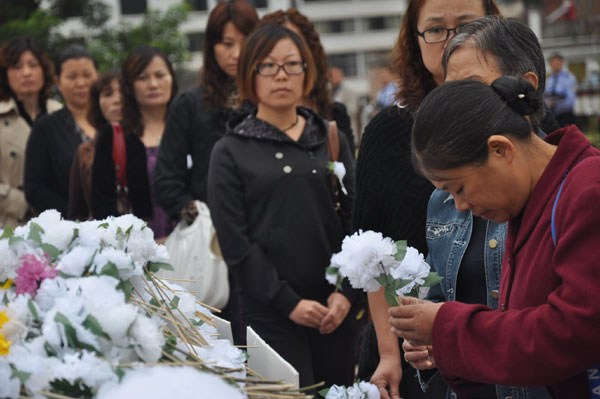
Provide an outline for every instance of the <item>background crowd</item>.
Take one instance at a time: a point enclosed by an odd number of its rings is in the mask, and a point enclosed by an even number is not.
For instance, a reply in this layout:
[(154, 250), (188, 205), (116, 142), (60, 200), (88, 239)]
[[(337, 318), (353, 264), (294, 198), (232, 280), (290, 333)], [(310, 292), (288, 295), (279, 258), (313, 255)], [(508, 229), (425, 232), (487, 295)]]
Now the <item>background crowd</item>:
[[(244, 343), (244, 325), (250, 325), (299, 371), (301, 387), (318, 383), (351, 385), (358, 364), (358, 378), (376, 383), (384, 398), (441, 398), (462, 391), (447, 363), (436, 373), (431, 341), (398, 340), (406, 335), (397, 323), (393, 332), (383, 291), (368, 294), (368, 317), (364, 295), (347, 285), (336, 291), (323, 277), (331, 255), (339, 250), (343, 237), (359, 229), (376, 231), (395, 240), (404, 240), (424, 254), (445, 282), (431, 290), (427, 299), (498, 307), (508, 219), (484, 217), (456, 200), (415, 162), (412, 132), (416, 114), (425, 98), (447, 82), (468, 79), (490, 85), (503, 75), (523, 79), (540, 103), (526, 112), (525, 138), (531, 131), (538, 141), (573, 121), (572, 75), (565, 71), (559, 53), (551, 57), (552, 73), (547, 83), (545, 63), (536, 35), (518, 20), (502, 19), (494, 0), (409, 0), (391, 59), (381, 61), (383, 88), (377, 95), (377, 113), (362, 132), (355, 132), (345, 104), (335, 100), (336, 71), (328, 68), (325, 52), (312, 22), (295, 9), (270, 13), (261, 18), (245, 0), (221, 2), (209, 13), (199, 83), (180, 94), (169, 56), (153, 46), (139, 46), (131, 50), (122, 64), (100, 72), (92, 54), (82, 45), (68, 45), (52, 62), (31, 38), (15, 37), (0, 47), (0, 226), (18, 226), (45, 210), (55, 209), (71, 220), (99, 219), (131, 212), (147, 222), (157, 241), (165, 241), (177, 223), (192, 225), (198, 213), (195, 200), (208, 204), (229, 275), (230, 300), (222, 315), (232, 322), (235, 342)], [(485, 375), (468, 394), (478, 398), (545, 398), (568, 389), (569, 385), (545, 389), (558, 378), (489, 378)], [(329, 170), (329, 162), (342, 162), (346, 175), (336, 180)], [(55, 84), (63, 103), (54, 100), (49, 93)], [(420, 128), (432, 132), (451, 121)]]

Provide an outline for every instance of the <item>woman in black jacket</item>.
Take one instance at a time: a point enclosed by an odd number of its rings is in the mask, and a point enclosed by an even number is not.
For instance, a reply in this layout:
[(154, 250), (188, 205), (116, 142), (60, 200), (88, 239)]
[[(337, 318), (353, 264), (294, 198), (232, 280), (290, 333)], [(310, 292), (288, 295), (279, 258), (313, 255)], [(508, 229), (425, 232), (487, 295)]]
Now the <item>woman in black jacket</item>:
[(354, 162), (345, 136), (340, 135), (340, 160), (348, 171), (343, 181), (348, 195), (340, 194), (341, 212), (335, 210), (333, 176), (327, 171), (330, 158), (327, 147), (328, 130), (327, 123), (313, 111), (296, 105), (303, 96), (310, 92), (315, 78), (315, 66), (307, 46), (299, 36), (281, 25), (269, 24), (250, 35), (240, 55), (238, 78), (241, 99), (257, 104), (257, 110), (231, 121), (227, 135), (216, 144), (211, 155), (208, 179), (208, 201), (223, 254), (230, 270), (240, 285), (244, 320), (299, 371), (301, 387), (323, 380), (328, 384), (351, 384), (353, 376), (353, 350), (357, 335), (357, 320), (349, 312), (356, 293), (347, 286), (339, 293), (323, 278), (332, 254), (338, 250), (349, 225), (351, 204), (354, 190)]
[(48, 209), (55, 209), (66, 216), (68, 202), (69, 180), (71, 166), (76, 150), (81, 143), (94, 138), (96, 131), (87, 119), (90, 102), (89, 97), (90, 88), (97, 76), (96, 64), (91, 54), (80, 45), (72, 45), (65, 48), (59, 55), (56, 63), (57, 85), (66, 105), (63, 109), (39, 118), (34, 124), (27, 144), (25, 160), (24, 185), (26, 199), (30, 206), (40, 213)]
[[(122, 118), (121, 123), (125, 141), (127, 198), (133, 214), (148, 221), (148, 226), (153, 230), (155, 238), (165, 238), (172, 230), (167, 215), (152, 199), (150, 180), (164, 129), (168, 108), (177, 90), (177, 86), (172, 66), (165, 54), (156, 47), (140, 46), (131, 51), (122, 66), (121, 74), (122, 106)], [(101, 219), (110, 216), (117, 216), (125, 210), (120, 209), (113, 141), (115, 137), (112, 126), (107, 124), (100, 132), (96, 146), (96, 151), (92, 167), (92, 213), (94, 218)]]
[(203, 54), (204, 64), (200, 74), (200, 85), (183, 93), (173, 102), (168, 116), (153, 178), (155, 199), (172, 219), (184, 218), (191, 224), (197, 212), (193, 200), (206, 201), (206, 182), (208, 170), (209, 157), (214, 144), (225, 132), (225, 125), (231, 113), (230, 98), (236, 88), (235, 81), (239, 53), (244, 39), (254, 28), (259, 18), (253, 7), (244, 0), (235, 0), (218, 4), (210, 14), (207, 24), (205, 42)]

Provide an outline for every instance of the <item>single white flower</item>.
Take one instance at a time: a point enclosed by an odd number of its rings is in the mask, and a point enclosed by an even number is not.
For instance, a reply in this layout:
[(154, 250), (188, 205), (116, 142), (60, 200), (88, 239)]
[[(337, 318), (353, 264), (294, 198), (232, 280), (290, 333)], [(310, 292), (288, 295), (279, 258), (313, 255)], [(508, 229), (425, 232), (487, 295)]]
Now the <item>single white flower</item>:
[(362, 381), (361, 381), (357, 383), (360, 389), (360, 390), (366, 394), (365, 397), (367, 399), (380, 399), (380, 394), (379, 389), (375, 385), (368, 382)]
[(6, 398), (15, 399), (19, 398), (20, 385), (20, 381), (16, 377), (12, 378), (13, 372), (9, 365), (7, 361), (0, 357), (0, 398)]
[(336, 176), (340, 184), (342, 192), (346, 195), (348, 194), (348, 193), (344, 185), (343, 180), (346, 174), (346, 170), (345, 165), (341, 162), (330, 162), (331, 166), (329, 167), (332, 169), (332, 173)]
[(332, 385), (327, 394), (325, 398), (326, 399), (346, 399), (348, 398), (345, 387), (336, 385)]
[(391, 268), (390, 275), (396, 279), (406, 280), (410, 282), (396, 291), (396, 295), (404, 295), (409, 293), (415, 286), (424, 284), (424, 279), (430, 274), (430, 266), (425, 262), (424, 257), (418, 250), (412, 247), (407, 247), (406, 254), (403, 260), (398, 266)]
[(338, 267), (340, 274), (348, 279), (352, 287), (369, 292), (377, 291), (381, 286), (375, 279), (382, 274), (389, 272), (390, 267), (396, 263), (394, 256), (397, 250), (395, 243), (389, 238), (384, 238), (382, 234), (371, 231), (360, 231), (344, 238), (341, 252), (333, 255), (331, 259), (332, 266)]

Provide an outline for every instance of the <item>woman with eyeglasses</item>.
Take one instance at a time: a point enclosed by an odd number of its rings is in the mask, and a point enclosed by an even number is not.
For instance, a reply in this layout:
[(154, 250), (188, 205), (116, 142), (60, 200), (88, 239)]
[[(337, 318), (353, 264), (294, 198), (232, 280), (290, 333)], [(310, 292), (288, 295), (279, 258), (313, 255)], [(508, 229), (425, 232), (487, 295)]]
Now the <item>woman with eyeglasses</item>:
[[(427, 254), (426, 232), (425, 234), (427, 205), (434, 186), (416, 172), (411, 162), (410, 137), (414, 114), (425, 95), (445, 81), (441, 55), (449, 39), (465, 24), (485, 16), (500, 13), (493, 0), (409, 0), (394, 51), (393, 69), (400, 87), (395, 104), (383, 110), (370, 121), (363, 134), (357, 162), (356, 183), (356, 196), (353, 218), (354, 229), (378, 231), (395, 240), (407, 240), (408, 244)], [(379, 387), (382, 398), (437, 398), (445, 396), (446, 387), (440, 377), (424, 394), (415, 376), (416, 372), (401, 356), (398, 339), (390, 330), (388, 311), (389, 307), (382, 290), (367, 295), (376, 335), (376, 348), (362, 347), (369, 357), (378, 351), (380, 356), (374, 373), (367, 364), (359, 373), (360, 378), (368, 378)], [(372, 336), (367, 342), (375, 340)]]
[(331, 384), (351, 385), (353, 378), (353, 350), (357, 336), (356, 319), (351, 305), (357, 293), (345, 285), (339, 293), (323, 278), (332, 254), (340, 249), (342, 239), (349, 231), (351, 206), (354, 190), (354, 163), (346, 138), (338, 133), (340, 161), (347, 169), (342, 181), (348, 194), (340, 194), (341, 210), (336, 210), (335, 187), (328, 165), (331, 159), (328, 149), (328, 124), (315, 111), (295, 105), (310, 92), (315, 80), (315, 65), (308, 46), (297, 34), (280, 25), (268, 24), (258, 29), (249, 36), (240, 56), (238, 83), (241, 99), (256, 103), (256, 109), (247, 116), (241, 116), (229, 122), (227, 135), (214, 146), (211, 156), (208, 178), (208, 203), (226, 263), (240, 285), (243, 319), (280, 354), (299, 371), (301, 387), (321, 381)]

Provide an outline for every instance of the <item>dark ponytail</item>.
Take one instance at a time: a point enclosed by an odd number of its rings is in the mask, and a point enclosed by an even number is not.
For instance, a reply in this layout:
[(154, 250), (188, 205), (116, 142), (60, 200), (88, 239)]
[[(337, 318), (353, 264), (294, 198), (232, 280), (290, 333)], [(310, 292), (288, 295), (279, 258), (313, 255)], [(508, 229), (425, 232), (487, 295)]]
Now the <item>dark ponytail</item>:
[(542, 105), (540, 97), (533, 86), (522, 78), (504, 76), (497, 79), (489, 86), (478, 81), (466, 80), (450, 82), (436, 88), (425, 98), (419, 109), (413, 126), (412, 137), (413, 159), (416, 169), (426, 173), (435, 170), (445, 170), (467, 165), (479, 165), (485, 163), (488, 157), (487, 141), (491, 135), (509, 135), (519, 140), (529, 140), (534, 129), (525, 115), (535, 114)]

